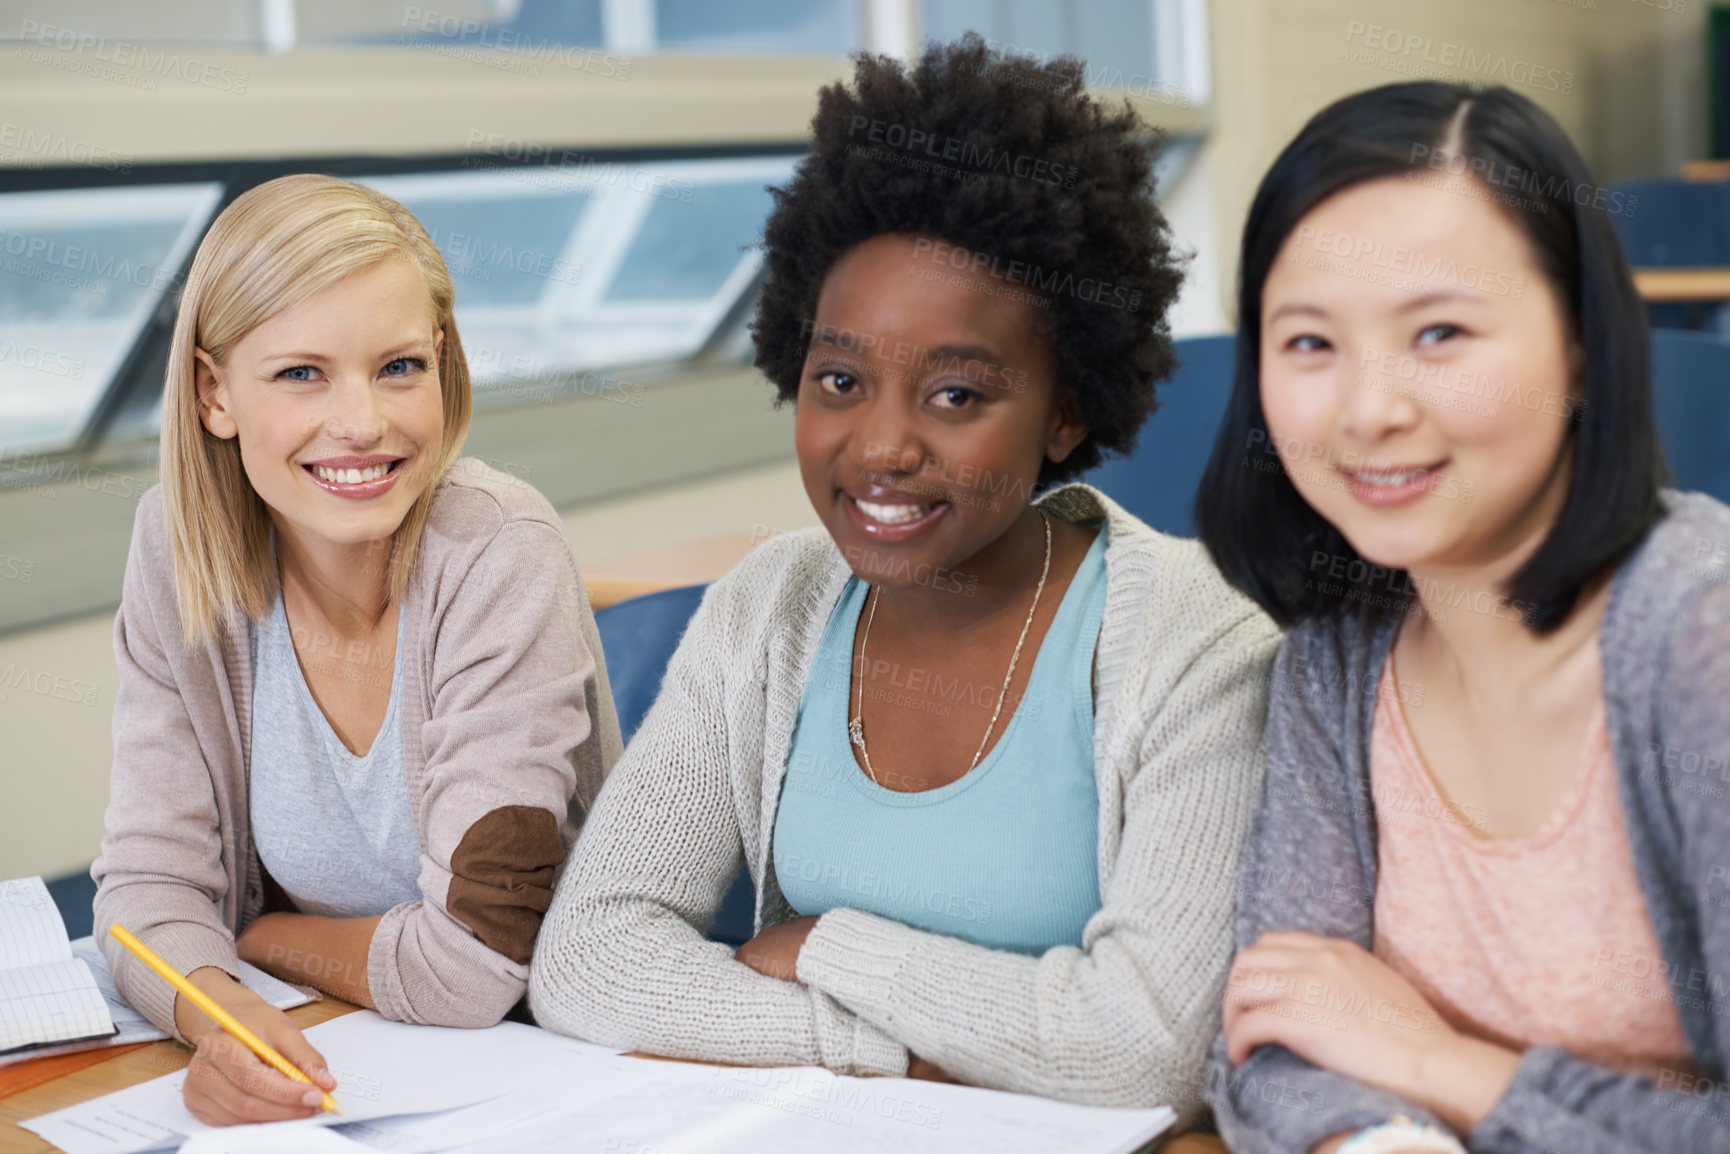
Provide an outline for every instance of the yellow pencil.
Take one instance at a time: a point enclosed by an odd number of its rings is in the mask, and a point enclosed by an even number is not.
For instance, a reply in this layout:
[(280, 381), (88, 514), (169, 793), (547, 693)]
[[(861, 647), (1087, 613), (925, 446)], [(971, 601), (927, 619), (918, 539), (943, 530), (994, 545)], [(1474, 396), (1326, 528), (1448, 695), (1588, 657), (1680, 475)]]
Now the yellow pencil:
[[(311, 1085), (311, 1079), (209, 997), (166, 964), (162, 959), (119, 924), (110, 925), (110, 933), (154, 971), (260, 1058), (291, 1079)], [(322, 1108), (338, 1115), (342, 1113), (329, 1093), (323, 1093)]]

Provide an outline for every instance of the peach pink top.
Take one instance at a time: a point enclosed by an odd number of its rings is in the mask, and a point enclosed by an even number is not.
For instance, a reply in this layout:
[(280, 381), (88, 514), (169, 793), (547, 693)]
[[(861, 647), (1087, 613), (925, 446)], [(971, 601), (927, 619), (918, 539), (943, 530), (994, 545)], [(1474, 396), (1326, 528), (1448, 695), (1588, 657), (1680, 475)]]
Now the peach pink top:
[(1522, 838), (1488, 839), (1475, 832), (1474, 814), (1442, 799), (1413, 741), (1396, 694), (1391, 654), (1382, 674), (1371, 734), (1370, 776), (1377, 817), (1379, 869), (1374, 911), (1374, 953), (1412, 982), (1446, 1021), (1464, 1033), (1522, 1050), (1541, 1045), (1560, 1045), (1582, 1060), (1628, 1072), (1690, 1069), (1691, 1063), (1659, 946), (1637, 883), (1601, 701), (1591, 723), (1574, 787), (1538, 830)]

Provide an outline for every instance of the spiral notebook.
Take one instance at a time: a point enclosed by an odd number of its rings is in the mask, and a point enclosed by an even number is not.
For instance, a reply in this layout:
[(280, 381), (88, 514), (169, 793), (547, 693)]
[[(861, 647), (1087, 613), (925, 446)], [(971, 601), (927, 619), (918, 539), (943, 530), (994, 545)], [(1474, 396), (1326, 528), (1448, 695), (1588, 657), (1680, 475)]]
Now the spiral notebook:
[(99, 984), (85, 961), (75, 956), (61, 917), (40, 876), (0, 882), (0, 1056), (12, 1056), (23, 1048), (112, 1036), (117, 1030)]

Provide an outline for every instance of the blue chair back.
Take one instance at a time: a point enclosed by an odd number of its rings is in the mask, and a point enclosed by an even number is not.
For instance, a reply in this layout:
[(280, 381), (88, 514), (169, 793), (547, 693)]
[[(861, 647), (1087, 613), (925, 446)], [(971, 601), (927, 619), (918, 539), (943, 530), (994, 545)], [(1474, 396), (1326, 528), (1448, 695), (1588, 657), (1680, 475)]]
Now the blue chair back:
[(1145, 424), (1133, 456), (1110, 459), (1082, 478), (1155, 529), (1174, 535), (1192, 537), (1197, 534), (1193, 514), (1195, 497), (1230, 395), (1235, 361), (1235, 337), (1226, 335), (1184, 339), (1175, 342), (1180, 366), (1172, 379), (1159, 387), (1159, 408)]
[[(611, 689), (623, 739), (629, 743), (658, 694), (668, 664), (707, 587), (697, 584), (642, 596), (596, 611), (595, 618), (601, 639)], [(706, 936), (733, 946), (741, 945), (753, 936), (755, 893), (747, 868), (741, 867)]]
[(699, 605), (706, 585), (694, 585), (636, 597), (595, 612), (595, 621), (600, 634), (610, 685), (623, 739), (629, 743), (658, 694), (662, 677), (691, 616)]
[(1624, 182), (1611, 190), (1624, 196), (1619, 203), (1625, 211), (1610, 211), (1610, 219), (1616, 229), (1629, 264), (1635, 267), (1730, 267), (1730, 182), (1688, 182), (1673, 177)]
[(85, 871), (45, 880), (45, 884), (62, 918), (68, 937), (74, 940), (91, 935), (93, 931), (93, 904), (97, 886), (89, 872)]
[(1730, 504), (1730, 340), (1713, 334), (1659, 329), (1652, 332), (1653, 389), (1658, 429), (1677, 489), (1706, 492), (1719, 500)]

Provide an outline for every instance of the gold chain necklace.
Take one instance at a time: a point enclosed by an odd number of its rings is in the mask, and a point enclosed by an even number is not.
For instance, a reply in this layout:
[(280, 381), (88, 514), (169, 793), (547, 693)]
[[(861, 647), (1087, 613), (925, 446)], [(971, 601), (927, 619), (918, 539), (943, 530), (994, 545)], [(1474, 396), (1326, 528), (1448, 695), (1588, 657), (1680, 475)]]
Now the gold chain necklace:
[[(1051, 555), (1051, 529), (1049, 516), (1042, 510), (1038, 510), (1044, 527), (1045, 547), (1042, 570), (1033, 601), (1014, 650), (991, 720), (969, 767), (969, 772), (977, 766), (998, 720), (1024, 643), (1037, 609), (1048, 574)], [(870, 761), (863, 729), (862, 708), (864, 684), (867, 670), (866, 649), (881, 586), (873, 587), (865, 632), (860, 645), (857, 703), (855, 713), (847, 725), (852, 743), (858, 747), (867, 772), (874, 784), (881, 784)]]

